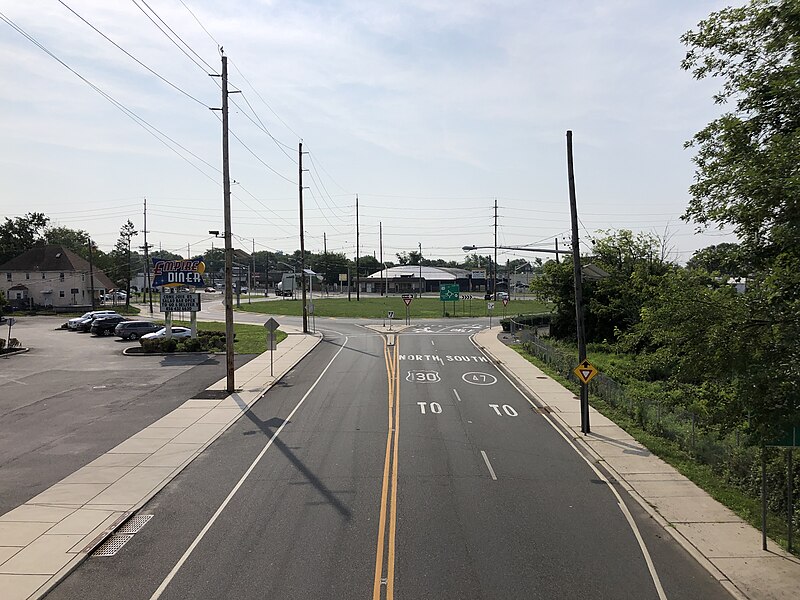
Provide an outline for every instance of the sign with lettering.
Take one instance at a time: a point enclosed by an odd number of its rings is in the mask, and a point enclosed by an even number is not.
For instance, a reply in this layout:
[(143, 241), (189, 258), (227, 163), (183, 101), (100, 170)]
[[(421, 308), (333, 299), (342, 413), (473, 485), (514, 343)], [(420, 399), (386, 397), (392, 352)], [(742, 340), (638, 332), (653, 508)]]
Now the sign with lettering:
[(205, 264), (201, 258), (189, 259), (167, 260), (159, 258), (152, 258), (153, 264), (153, 279), (152, 286), (155, 287), (163, 286), (168, 287), (187, 286), (194, 287), (206, 287), (201, 275), (205, 270)]
[(160, 296), (160, 312), (197, 312), (201, 310), (201, 302), (199, 293), (162, 293)]

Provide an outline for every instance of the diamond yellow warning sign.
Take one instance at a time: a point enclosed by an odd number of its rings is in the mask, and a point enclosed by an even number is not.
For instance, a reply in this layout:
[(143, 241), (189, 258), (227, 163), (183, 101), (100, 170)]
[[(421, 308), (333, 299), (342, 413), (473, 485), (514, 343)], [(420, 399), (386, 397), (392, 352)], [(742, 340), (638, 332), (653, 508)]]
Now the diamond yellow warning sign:
[(573, 371), (574, 373), (582, 383), (587, 384), (596, 374), (597, 376), (598, 371), (594, 366), (590, 364), (588, 360), (583, 360)]

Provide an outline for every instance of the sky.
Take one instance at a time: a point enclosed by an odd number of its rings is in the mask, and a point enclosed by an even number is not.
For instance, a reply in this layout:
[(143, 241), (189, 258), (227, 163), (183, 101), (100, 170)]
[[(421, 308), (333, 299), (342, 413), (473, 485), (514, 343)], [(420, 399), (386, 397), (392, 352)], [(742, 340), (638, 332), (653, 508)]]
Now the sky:
[[(359, 196), (359, 254), (380, 256), (380, 227), (385, 261), (421, 247), (425, 258), (464, 259), (464, 245), (493, 246), (496, 200), (498, 245), (567, 248), (571, 236), (565, 134), (572, 130), (581, 249), (589, 253), (592, 239), (608, 230), (629, 229), (665, 237), (673, 259), (684, 264), (697, 249), (736, 239), (727, 232), (682, 221), (694, 175), (692, 151), (683, 144), (724, 109), (712, 102), (720, 81), (697, 81), (679, 67), (686, 50), (679, 37), (709, 14), (730, 4), (716, 0), (392, 0), (130, 0), (7, 0), (0, 3), (0, 101), (2, 218), (42, 211), (56, 225), (86, 230), (102, 250), (111, 250), (127, 218), (140, 232), (133, 242), (143, 246), (143, 205), (146, 198), (148, 243), (186, 257), (224, 243), (207, 232), (224, 230), (223, 210), (220, 46), (228, 60), (230, 97), (230, 161), (233, 246), (244, 249), (293, 252), (299, 248), (298, 144), (302, 142), (305, 249), (356, 255), (355, 201)], [(500, 261), (549, 256), (519, 251), (498, 251)]]

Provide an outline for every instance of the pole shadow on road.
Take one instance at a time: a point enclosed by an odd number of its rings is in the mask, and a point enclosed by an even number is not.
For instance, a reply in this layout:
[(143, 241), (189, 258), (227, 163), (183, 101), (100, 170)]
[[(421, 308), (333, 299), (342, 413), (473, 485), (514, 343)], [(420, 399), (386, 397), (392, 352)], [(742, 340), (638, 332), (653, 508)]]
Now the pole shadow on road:
[(337, 499), (332, 491), (328, 489), (325, 485), (294, 453), (279, 437), (275, 437), (275, 432), (285, 421), (277, 417), (264, 421), (248, 410), (245, 414), (250, 421), (269, 439), (273, 439), (273, 445), (279, 449), (290, 462), (319, 492), (325, 499), (327, 504), (332, 505), (348, 522), (351, 517), (351, 510)]

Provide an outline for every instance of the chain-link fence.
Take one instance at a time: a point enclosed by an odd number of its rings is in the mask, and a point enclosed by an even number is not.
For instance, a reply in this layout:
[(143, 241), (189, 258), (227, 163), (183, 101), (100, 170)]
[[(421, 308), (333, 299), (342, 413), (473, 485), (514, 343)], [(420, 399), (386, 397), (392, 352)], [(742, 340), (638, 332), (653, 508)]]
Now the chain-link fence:
[[(622, 384), (599, 372), (589, 383), (589, 393), (611, 406), (623, 411), (645, 430), (674, 441), (682, 448), (708, 464), (715, 465), (724, 460), (734, 446), (739, 447), (745, 442), (742, 435), (732, 434), (724, 435), (694, 412), (667, 404), (659, 394), (648, 394), (646, 390)], [(578, 357), (548, 344), (538, 333), (534, 326), (517, 330), (517, 336), (526, 351), (544, 362), (555, 371), (575, 384), (580, 383), (572, 371), (578, 363)]]
[[(760, 448), (744, 434), (744, 429), (722, 432), (719, 427), (705, 419), (702, 415), (680, 406), (676, 406), (665, 400), (665, 394), (656, 392), (646, 386), (624, 385), (599, 372), (589, 383), (590, 403), (592, 397), (599, 398), (606, 404), (623, 412), (647, 432), (675, 443), (700, 463), (708, 465), (749, 496), (758, 499), (760, 492)], [(515, 324), (515, 336), (527, 353), (536, 357), (557, 373), (575, 384), (580, 383), (572, 371), (578, 363), (578, 356), (553, 346), (543, 338), (544, 324), (535, 322)], [(789, 502), (786, 492), (789, 474), (786, 468), (785, 452), (768, 448), (769, 465), (768, 470), (769, 491), (768, 496), (770, 510), (777, 515), (786, 515)], [(795, 506), (800, 495), (800, 465), (795, 464), (793, 470)], [(793, 517), (795, 527), (800, 526), (800, 516), (795, 509)]]

